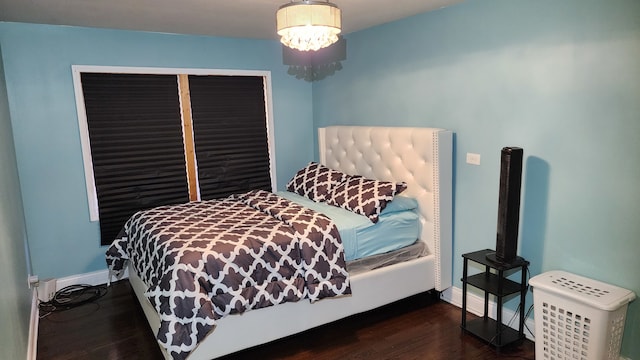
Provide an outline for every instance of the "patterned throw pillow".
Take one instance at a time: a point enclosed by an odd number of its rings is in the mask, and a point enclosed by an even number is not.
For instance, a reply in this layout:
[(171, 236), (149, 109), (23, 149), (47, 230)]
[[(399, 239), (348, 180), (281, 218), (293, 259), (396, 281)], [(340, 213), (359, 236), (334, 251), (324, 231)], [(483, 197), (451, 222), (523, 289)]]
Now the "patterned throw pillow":
[(378, 222), (379, 213), (386, 207), (387, 203), (393, 200), (395, 195), (400, 193), (407, 188), (406, 183), (398, 183), (374, 180), (365, 178), (361, 176), (348, 176), (346, 180), (336, 187), (332, 191), (327, 202), (328, 204), (340, 207), (358, 214), (366, 216), (374, 223)]
[(338, 185), (345, 179), (347, 175), (341, 172), (329, 168), (321, 164), (310, 162), (307, 166), (298, 171), (295, 176), (291, 179), (287, 185), (287, 190), (308, 198), (317, 202), (321, 202), (326, 201), (332, 188)]

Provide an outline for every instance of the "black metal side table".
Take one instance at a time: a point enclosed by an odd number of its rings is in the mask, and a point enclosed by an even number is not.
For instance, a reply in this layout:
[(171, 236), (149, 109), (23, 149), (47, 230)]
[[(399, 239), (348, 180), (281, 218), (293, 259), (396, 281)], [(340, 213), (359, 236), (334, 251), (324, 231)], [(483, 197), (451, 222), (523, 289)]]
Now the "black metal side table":
[[(525, 301), (527, 287), (526, 278), (529, 262), (521, 257), (517, 257), (513, 262), (506, 264), (492, 261), (487, 258), (487, 254), (493, 253), (493, 250), (487, 249), (469, 253), (463, 254), (464, 262), (462, 282), (463, 286), (462, 311), (462, 321), (461, 326), (463, 330), (476, 336), (494, 346), (499, 348), (524, 339)], [(502, 310), (504, 297), (520, 292), (519, 328), (518, 332), (502, 323)], [(484, 291), (484, 313), (482, 317), (467, 322), (466, 316), (467, 300), (467, 288), (468, 284)], [(489, 294), (495, 295), (497, 303), (497, 315), (495, 320), (488, 317), (488, 310)], [(472, 261), (485, 266), (485, 271), (468, 277), (468, 261)], [(520, 283), (505, 278), (505, 272), (517, 268), (521, 271), (522, 279)], [(490, 270), (494, 269), (495, 273)]]

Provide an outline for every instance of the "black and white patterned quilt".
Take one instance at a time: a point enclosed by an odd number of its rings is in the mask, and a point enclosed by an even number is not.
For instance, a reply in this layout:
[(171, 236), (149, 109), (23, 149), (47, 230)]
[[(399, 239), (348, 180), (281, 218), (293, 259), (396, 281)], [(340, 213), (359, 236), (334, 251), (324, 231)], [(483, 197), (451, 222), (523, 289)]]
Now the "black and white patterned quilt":
[(107, 263), (111, 272), (123, 271), (127, 261), (131, 261), (137, 273), (147, 286), (146, 296), (159, 314), (161, 323), (157, 338), (160, 343), (174, 359), (184, 359), (215, 326), (215, 321), (227, 315), (303, 299), (314, 301), (324, 298), (350, 294), (349, 278), (345, 265), (343, 247), (337, 229), (329, 218), (269, 192), (256, 190), (223, 199), (160, 207), (138, 212), (127, 221), (120, 235), (106, 252)]

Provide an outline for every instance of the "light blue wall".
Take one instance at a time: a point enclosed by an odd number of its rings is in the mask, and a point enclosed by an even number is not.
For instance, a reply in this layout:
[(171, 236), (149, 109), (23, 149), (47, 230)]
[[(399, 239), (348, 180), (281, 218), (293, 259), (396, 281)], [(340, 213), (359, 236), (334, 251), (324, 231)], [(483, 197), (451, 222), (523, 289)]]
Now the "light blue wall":
[(99, 224), (89, 219), (71, 68), (73, 64), (92, 65), (261, 70), (271, 71), (278, 182), (281, 188), (293, 174), (313, 157), (312, 139), (313, 135), (311, 85), (286, 74), (287, 68), (282, 65), (281, 47), (277, 41), (220, 38), (13, 23), (0, 23), (0, 44), (3, 48), (7, 90), (15, 143), (34, 272), (41, 277), (62, 277), (105, 269), (104, 252), (106, 247), (99, 247)]
[[(0, 359), (25, 359), (29, 334), (30, 292), (27, 285), (28, 272), (25, 251), (26, 234), (16, 161), (3, 67), (0, 61), (0, 290), (0, 345)], [(0, 60), (3, 58), (0, 50)]]
[[(458, 5), (352, 34), (347, 36), (347, 60), (342, 63), (343, 69), (332, 76), (313, 85), (315, 127), (336, 124), (351, 124), (443, 127), (455, 131), (454, 228), (454, 285), (461, 287), (462, 253), (495, 247), (500, 149), (505, 146), (522, 146), (525, 151), (525, 161), (519, 254), (531, 261), (531, 275), (554, 269), (561, 269), (631, 289), (640, 295), (640, 148), (640, 1), (567, 0), (563, 1), (470, 0)], [(622, 352), (633, 359), (640, 359), (640, 299), (630, 305)], [(465, 164), (466, 152), (481, 153), (481, 166)]]
[[(268, 70), (272, 72), (278, 182), (280, 186), (313, 156), (312, 139), (315, 127), (336, 124), (396, 125), (444, 127), (455, 131), (454, 196), (454, 285), (460, 286), (462, 253), (495, 246), (499, 150), (506, 145), (524, 146), (525, 154), (520, 254), (530, 260), (532, 276), (551, 269), (563, 269), (640, 292), (640, 239), (639, 205), (640, 159), (640, 2), (633, 0), (567, 0), (563, 1), (469, 0), (455, 6), (348, 35), (347, 58), (341, 71), (312, 85), (286, 74), (278, 42), (9, 23), (0, 23), (0, 38), (26, 221), (35, 273), (43, 277), (59, 277), (104, 269), (103, 248), (99, 246), (98, 224), (89, 222), (71, 74), (71, 64)], [(633, 342), (640, 337), (640, 300), (630, 305), (622, 354), (640, 360), (640, 345)], [(0, 98), (0, 140), (4, 146), (9, 126), (5, 102)], [(22, 263), (9, 266), (1, 269), (17, 273), (0, 279), (25, 281)], [(465, 164), (466, 152), (481, 153), (481, 166)], [(2, 163), (0, 176), (16, 176)], [(10, 227), (14, 239), (21, 237), (20, 230)]]

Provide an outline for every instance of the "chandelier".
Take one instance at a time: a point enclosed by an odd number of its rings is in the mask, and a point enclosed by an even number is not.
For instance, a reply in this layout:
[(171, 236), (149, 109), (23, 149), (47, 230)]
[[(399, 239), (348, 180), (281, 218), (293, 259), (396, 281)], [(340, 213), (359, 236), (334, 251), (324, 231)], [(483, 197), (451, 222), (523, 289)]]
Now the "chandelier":
[(336, 42), (341, 31), (341, 11), (335, 4), (325, 1), (302, 0), (300, 1), (293, 1), (280, 7), (276, 14), (277, 33), (281, 37), (281, 41), (285, 46), (302, 51), (314, 51), (328, 46)]

